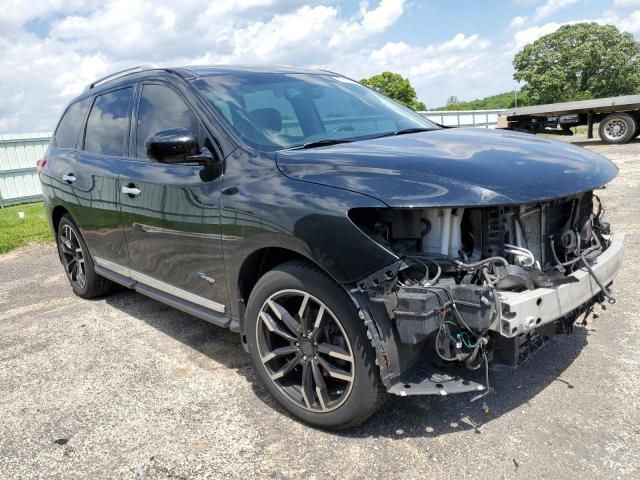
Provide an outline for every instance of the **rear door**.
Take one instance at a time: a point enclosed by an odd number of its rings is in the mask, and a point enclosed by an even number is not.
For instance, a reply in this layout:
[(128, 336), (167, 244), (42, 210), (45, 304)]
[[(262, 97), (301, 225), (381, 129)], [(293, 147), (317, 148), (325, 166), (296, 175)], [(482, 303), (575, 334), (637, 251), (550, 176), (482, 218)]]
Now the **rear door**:
[(135, 116), (135, 128), (132, 133), (131, 147), (133, 152), (127, 165), (120, 173), (120, 200), (123, 224), (129, 255), (129, 264), (133, 278), (154, 288), (223, 314), (228, 295), (225, 278), (220, 235), (219, 197), (221, 188), (221, 177), (205, 180), (201, 178), (203, 166), (195, 164), (164, 164), (153, 161), (147, 157), (144, 144), (148, 137), (161, 130), (181, 127), (191, 130), (200, 140), (200, 145), (215, 151), (207, 132), (185, 97), (168, 83), (144, 83), (142, 87)]
[(81, 150), (75, 155), (74, 160), (64, 172), (66, 181), (73, 184), (75, 205), (72, 215), (79, 226), (92, 256), (97, 263), (110, 267), (114, 265), (127, 267), (128, 259), (118, 204), (118, 172), (127, 155), (130, 125), (130, 118), (133, 105), (134, 87), (129, 86), (102, 93), (94, 98), (80, 142)]
[(89, 202), (90, 196), (83, 197), (80, 192), (73, 186), (77, 181), (77, 177), (74, 172), (78, 170), (77, 164), (79, 155), (78, 142), (82, 142), (81, 134), (84, 130), (84, 126), (89, 109), (93, 101), (93, 97), (86, 97), (71, 104), (64, 113), (57, 127), (49, 149), (46, 154), (47, 163), (40, 175), (44, 199), (47, 205), (51, 208), (61, 205), (75, 217), (80, 208), (82, 203)]

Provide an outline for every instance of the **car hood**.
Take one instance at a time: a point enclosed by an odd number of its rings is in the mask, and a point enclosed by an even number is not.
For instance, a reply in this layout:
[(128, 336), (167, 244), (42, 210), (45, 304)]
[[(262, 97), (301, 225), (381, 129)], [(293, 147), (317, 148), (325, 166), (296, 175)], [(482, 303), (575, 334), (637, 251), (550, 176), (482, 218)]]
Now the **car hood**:
[(277, 164), (282, 173), (291, 178), (350, 190), (374, 197), (393, 207), (432, 206), (502, 205), (526, 203), (557, 198), (601, 187), (613, 179), (618, 171), (614, 164), (602, 156), (568, 143), (516, 132), (476, 128), (460, 129), (437, 130), (421, 133), (395, 136), (304, 150), (284, 150), (277, 153)]

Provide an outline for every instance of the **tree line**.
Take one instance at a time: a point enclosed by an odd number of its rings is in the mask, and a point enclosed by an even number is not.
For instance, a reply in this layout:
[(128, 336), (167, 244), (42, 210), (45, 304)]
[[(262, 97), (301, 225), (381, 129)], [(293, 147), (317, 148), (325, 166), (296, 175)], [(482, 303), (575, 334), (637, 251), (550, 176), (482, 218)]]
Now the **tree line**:
[[(524, 85), (518, 92), (510, 91), (470, 101), (463, 101), (454, 96), (449, 97), (445, 105), (437, 110), (472, 110), (510, 108), (517, 106), (536, 105), (640, 93), (640, 45), (630, 33), (622, 32), (612, 25), (600, 25), (596, 23), (578, 23), (560, 27), (557, 31), (544, 36), (523, 48), (513, 59), (514, 79)], [(396, 73), (384, 72), (369, 78), (361, 79), (362, 83), (415, 110), (426, 110), (425, 104), (418, 99), (416, 92), (409, 80)]]

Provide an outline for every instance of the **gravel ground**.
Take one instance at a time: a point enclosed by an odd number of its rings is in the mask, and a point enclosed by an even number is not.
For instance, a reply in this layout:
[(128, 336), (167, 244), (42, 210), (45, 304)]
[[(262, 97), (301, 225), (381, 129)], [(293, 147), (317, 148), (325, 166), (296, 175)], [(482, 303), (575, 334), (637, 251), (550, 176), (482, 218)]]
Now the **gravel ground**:
[(103, 300), (83, 301), (73, 296), (51, 245), (26, 247), (0, 257), (0, 478), (266, 478), (562, 478), (599, 479), (640, 478), (640, 295), (637, 288), (637, 257), (640, 253), (640, 142), (622, 146), (607, 146), (573, 137), (573, 141), (610, 157), (620, 168), (620, 175), (602, 194), (613, 229), (626, 232), (627, 261), (614, 287), (618, 302), (571, 336), (558, 336), (519, 371), (492, 375), (495, 393), (486, 398), (491, 411), (485, 414), (480, 403), (469, 403), (466, 395), (443, 398), (390, 398), (381, 411), (363, 426), (340, 434), (310, 429), (288, 417), (263, 390), (235, 335), (124, 289)]

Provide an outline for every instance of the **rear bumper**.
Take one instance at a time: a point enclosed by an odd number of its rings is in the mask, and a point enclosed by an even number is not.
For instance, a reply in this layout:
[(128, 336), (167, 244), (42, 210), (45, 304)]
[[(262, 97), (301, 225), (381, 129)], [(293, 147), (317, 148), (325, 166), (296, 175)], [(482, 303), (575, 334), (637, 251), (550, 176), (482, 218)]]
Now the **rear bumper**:
[[(601, 289), (586, 269), (582, 268), (571, 275), (576, 281), (555, 287), (541, 288), (520, 293), (500, 291), (500, 299), (502, 306), (502, 312), (500, 322), (493, 328), (503, 336), (511, 338), (551, 322), (571, 313), (600, 293)], [(594, 272), (604, 285), (609, 285), (617, 273), (622, 263), (624, 234), (619, 234), (612, 235), (610, 245), (591, 265)]]

